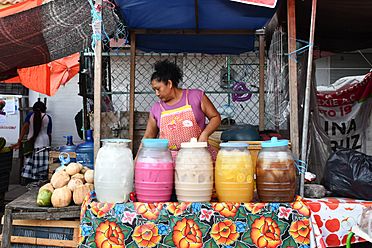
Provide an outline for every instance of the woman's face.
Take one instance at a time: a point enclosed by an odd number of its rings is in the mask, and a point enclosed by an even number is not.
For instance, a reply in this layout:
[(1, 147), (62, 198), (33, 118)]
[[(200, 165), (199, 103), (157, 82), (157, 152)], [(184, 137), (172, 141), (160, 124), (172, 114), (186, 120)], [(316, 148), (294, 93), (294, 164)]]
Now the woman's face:
[(161, 101), (166, 102), (170, 100), (171, 95), (172, 83), (168, 81), (168, 84), (165, 84), (167, 83), (161, 81), (153, 80), (151, 83), (152, 87), (155, 92), (156, 95)]

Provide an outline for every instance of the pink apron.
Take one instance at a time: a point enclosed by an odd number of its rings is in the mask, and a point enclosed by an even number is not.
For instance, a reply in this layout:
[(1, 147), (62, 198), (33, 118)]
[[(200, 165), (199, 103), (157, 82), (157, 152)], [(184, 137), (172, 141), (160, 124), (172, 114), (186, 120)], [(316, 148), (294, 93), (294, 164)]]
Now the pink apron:
[(191, 106), (188, 101), (188, 89), (186, 92), (186, 104), (179, 108), (171, 110), (165, 110), (160, 102), (161, 111), (162, 109), (160, 120), (160, 131), (159, 138), (168, 139), (169, 141), (169, 148), (171, 151), (174, 159), (179, 149), (180, 149), (181, 143), (185, 142), (189, 142), (192, 137), (198, 138), (202, 131), (197, 122)]

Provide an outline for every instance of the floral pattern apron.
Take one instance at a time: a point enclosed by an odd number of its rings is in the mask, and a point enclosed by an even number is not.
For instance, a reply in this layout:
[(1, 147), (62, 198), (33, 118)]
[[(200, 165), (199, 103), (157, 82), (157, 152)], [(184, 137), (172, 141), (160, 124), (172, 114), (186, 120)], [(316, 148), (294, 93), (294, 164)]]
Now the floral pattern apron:
[(159, 138), (168, 139), (169, 141), (169, 148), (172, 152), (173, 157), (176, 151), (180, 150), (181, 143), (185, 142), (189, 142), (192, 137), (198, 138), (202, 131), (197, 122), (191, 106), (188, 101), (188, 89), (186, 92), (186, 103), (184, 106), (171, 110), (165, 110), (160, 102), (161, 111), (162, 109), (160, 120), (160, 131)]
[[(188, 89), (186, 92), (186, 105), (176, 109), (170, 110), (165, 110), (161, 103), (160, 104), (161, 110), (159, 139), (160, 138), (169, 140), (169, 148), (171, 152), (174, 166), (175, 166), (176, 158), (182, 142), (189, 142), (192, 137), (199, 138), (202, 131), (197, 122), (191, 106), (188, 101)], [(211, 154), (213, 162), (216, 160), (217, 152), (209, 146), (208, 149)], [(172, 199), (174, 201), (176, 201), (175, 192), (173, 190)]]

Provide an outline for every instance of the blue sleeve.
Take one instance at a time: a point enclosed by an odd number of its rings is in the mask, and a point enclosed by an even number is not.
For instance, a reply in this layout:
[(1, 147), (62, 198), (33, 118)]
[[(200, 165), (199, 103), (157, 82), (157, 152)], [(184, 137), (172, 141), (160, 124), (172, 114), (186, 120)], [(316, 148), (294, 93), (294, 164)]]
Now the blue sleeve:
[(50, 116), (48, 114), (47, 116), (49, 120), (47, 128), (47, 134), (51, 134), (52, 132), (52, 120)]
[(29, 112), (26, 117), (25, 119), (25, 123), (30, 123), (30, 119), (33, 113), (34, 112)]

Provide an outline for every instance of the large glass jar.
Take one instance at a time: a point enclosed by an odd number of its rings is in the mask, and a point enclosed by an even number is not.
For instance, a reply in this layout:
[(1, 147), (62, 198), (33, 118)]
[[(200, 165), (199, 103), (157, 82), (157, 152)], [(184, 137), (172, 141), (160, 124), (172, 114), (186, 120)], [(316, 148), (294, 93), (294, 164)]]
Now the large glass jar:
[(103, 146), (99, 149), (96, 160), (94, 174), (95, 189), (98, 201), (103, 202), (119, 203), (128, 201), (129, 195), (133, 189), (133, 178), (134, 174), (133, 161), (133, 156), (131, 151), (128, 146), (131, 140), (121, 139), (103, 139)]
[(143, 139), (141, 148), (138, 155), (135, 166), (135, 188), (138, 201), (143, 202), (161, 202), (170, 201), (172, 193), (173, 187), (174, 167), (172, 157), (170, 152), (168, 149), (168, 140), (164, 139)]
[(260, 200), (264, 202), (292, 202), (294, 199), (296, 187), (296, 169), (293, 156), (288, 146), (288, 140), (278, 140), (275, 136), (269, 141), (265, 141), (261, 143), (262, 148), (258, 156), (256, 172), (257, 174), (257, 192)]
[(247, 148), (249, 144), (243, 143), (220, 143), (220, 149), (217, 156), (215, 172), (215, 183), (218, 200), (222, 202), (249, 202), (253, 199), (254, 177), (254, 168), (252, 162), (251, 156)]
[(195, 202), (207, 202), (211, 200), (211, 198), (213, 187), (213, 162), (210, 154), (207, 148), (207, 142), (197, 142), (197, 138), (192, 138), (190, 142), (182, 143), (176, 159), (175, 176), (175, 187), (178, 201)]

